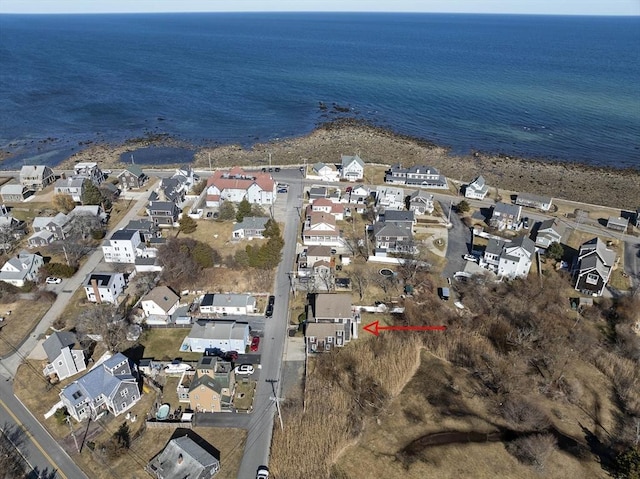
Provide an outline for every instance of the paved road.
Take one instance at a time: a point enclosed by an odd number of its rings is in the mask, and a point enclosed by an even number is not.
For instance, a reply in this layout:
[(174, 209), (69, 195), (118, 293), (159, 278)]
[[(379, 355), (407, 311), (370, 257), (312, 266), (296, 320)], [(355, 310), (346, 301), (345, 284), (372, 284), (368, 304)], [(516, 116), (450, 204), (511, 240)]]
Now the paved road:
[[(281, 394), (282, 362), (288, 322), (290, 282), (288, 274), (292, 269), (300, 221), (299, 213), (302, 203), (302, 176), (290, 173), (276, 176), (282, 181), (286, 181), (290, 186), (286, 199), (284, 236), (285, 243), (281, 262), (276, 273), (274, 294), (276, 298), (273, 317), (266, 320), (264, 334), (261, 342), (262, 356), (262, 365), (254, 402), (254, 411), (250, 416), (247, 438), (243, 457), (238, 474), (239, 478), (254, 478), (259, 465), (268, 465), (275, 410), (275, 403), (270, 398)], [(276, 379), (277, 383), (268, 383), (268, 379)]]
[[(18, 367), (34, 348), (37, 342), (37, 338), (44, 334), (62, 312), (78, 287), (80, 287), (86, 275), (93, 271), (102, 259), (102, 252), (100, 248), (89, 256), (87, 260), (74, 276), (51, 288), (59, 295), (51, 307), (27, 339), (17, 348), (17, 352), (0, 360), (0, 403), (3, 421), (23, 428), (27, 432), (24, 443), (18, 447), (20, 451), (32, 465), (42, 471), (46, 470), (50, 471), (57, 470), (57, 477), (80, 478), (86, 477), (65, 452), (51, 437), (43, 427), (17, 399), (13, 394), (11, 379), (15, 376)], [(142, 194), (135, 204), (113, 229), (119, 229), (125, 226), (130, 220), (134, 218), (147, 201), (147, 194)]]
[[(471, 245), (471, 230), (463, 224), (461, 220), (455, 212), (451, 212), (450, 219), (451, 227), (448, 232), (447, 250), (446, 253), (447, 263), (441, 275), (447, 278), (452, 278), (455, 272), (463, 270), (466, 262), (463, 258), (463, 255), (470, 253)], [(440, 204), (443, 211), (448, 211), (449, 207), (448, 203), (441, 200)], [(456, 199), (450, 199), (455, 203)]]
[(624, 265), (626, 274), (628, 274), (631, 279), (633, 287), (640, 287), (640, 243), (634, 243), (627, 240), (624, 244)]

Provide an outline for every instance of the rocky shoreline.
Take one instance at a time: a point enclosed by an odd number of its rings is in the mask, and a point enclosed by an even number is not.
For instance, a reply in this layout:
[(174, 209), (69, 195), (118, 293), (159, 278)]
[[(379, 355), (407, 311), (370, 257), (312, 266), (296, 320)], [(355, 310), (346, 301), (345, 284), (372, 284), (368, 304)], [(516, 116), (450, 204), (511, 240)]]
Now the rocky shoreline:
[[(196, 151), (193, 164), (196, 168), (207, 169), (210, 161), (214, 169), (236, 165), (266, 165), (270, 153), (273, 165), (301, 164), (305, 161), (310, 164), (320, 161), (338, 163), (342, 154), (359, 154), (367, 163), (398, 164), (406, 165), (425, 164), (433, 166), (452, 179), (467, 182), (481, 174), (491, 187), (503, 190), (518, 191), (629, 210), (633, 210), (640, 205), (640, 170), (597, 167), (565, 162), (518, 158), (477, 152), (466, 156), (453, 155), (445, 148), (424, 140), (399, 134), (355, 120), (347, 119), (323, 124), (306, 136), (256, 144), (248, 150), (236, 144), (201, 148)], [(149, 146), (167, 146), (188, 147), (182, 142), (162, 136), (131, 140), (120, 145), (95, 144), (75, 154), (57, 167), (68, 170), (77, 161), (97, 161), (104, 168), (118, 169), (124, 166), (119, 160), (121, 154)], [(172, 167), (164, 165), (139, 165), (150, 167)]]

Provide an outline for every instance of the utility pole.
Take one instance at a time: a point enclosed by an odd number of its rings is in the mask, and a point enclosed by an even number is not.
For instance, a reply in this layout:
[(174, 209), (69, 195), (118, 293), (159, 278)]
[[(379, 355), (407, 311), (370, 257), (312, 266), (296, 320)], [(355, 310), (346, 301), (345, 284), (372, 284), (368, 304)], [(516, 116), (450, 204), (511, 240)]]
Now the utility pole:
[(71, 424), (70, 418), (71, 417), (67, 416), (66, 421), (70, 428), (70, 431), (72, 436), (78, 453), (80, 453), (80, 449), (76, 438), (75, 432)]
[(211, 154), (209, 152), (208, 154), (209, 166), (211, 172), (212, 170)]
[(282, 417), (279, 402), (284, 399), (279, 397), (278, 397), (276, 393), (275, 387), (275, 383), (277, 383), (278, 379), (268, 379), (265, 381), (271, 383), (273, 394), (273, 396), (269, 399), (275, 402), (278, 414), (281, 427), (281, 431), (282, 430), (284, 429), (283, 425), (283, 421)]
[(272, 155), (270, 151), (268, 154), (269, 167), (271, 167), (271, 165)]

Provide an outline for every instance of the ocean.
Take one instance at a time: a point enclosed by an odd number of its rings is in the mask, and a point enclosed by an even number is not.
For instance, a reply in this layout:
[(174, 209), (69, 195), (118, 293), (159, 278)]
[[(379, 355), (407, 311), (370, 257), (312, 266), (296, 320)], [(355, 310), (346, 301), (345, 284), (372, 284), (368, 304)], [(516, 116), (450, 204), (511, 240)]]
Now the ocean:
[(306, 134), (323, 122), (344, 117), (361, 119), (406, 135), (433, 141), (462, 154), (475, 150), (517, 156), (640, 169), (640, 17), (594, 17), (434, 14), (243, 13), (231, 14), (41, 15), (0, 15), (0, 149), (15, 154), (0, 165), (8, 170), (26, 163), (46, 163), (53, 166), (91, 141), (117, 142), (146, 135), (165, 134), (197, 145), (235, 143), (243, 145)]

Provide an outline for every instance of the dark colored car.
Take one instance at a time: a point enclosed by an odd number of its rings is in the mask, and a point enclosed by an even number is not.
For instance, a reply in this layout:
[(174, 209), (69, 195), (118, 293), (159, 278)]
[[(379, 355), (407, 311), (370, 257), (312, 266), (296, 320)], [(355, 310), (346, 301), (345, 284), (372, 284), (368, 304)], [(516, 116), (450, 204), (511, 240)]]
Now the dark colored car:
[(269, 295), (268, 301), (268, 305), (269, 305), (273, 306), (275, 302), (275, 296), (271, 295), (270, 297)]
[(273, 305), (267, 305), (265, 312), (265, 315), (267, 318), (272, 317), (273, 313)]
[(278, 167), (276, 167), (275, 170), (275, 172), (279, 172), (282, 170)]
[(253, 353), (254, 352), (258, 351), (260, 340), (260, 338), (258, 337), (253, 337), (251, 342), (250, 349)]

